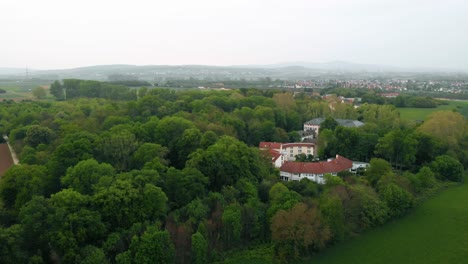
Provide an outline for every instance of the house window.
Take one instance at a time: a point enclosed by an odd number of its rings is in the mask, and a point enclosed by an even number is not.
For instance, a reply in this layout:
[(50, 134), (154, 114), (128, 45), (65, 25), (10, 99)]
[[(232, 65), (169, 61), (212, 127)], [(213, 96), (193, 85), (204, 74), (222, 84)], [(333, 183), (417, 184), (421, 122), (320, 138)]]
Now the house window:
[(307, 150), (307, 153), (310, 154), (311, 152), (311, 150)]
[(294, 154), (290, 154), (291, 159), (293, 156), (294, 158)]
[(302, 149), (300, 149), (299, 148), (298, 153), (302, 153)]
[(293, 149), (290, 149), (290, 153), (293, 153)]

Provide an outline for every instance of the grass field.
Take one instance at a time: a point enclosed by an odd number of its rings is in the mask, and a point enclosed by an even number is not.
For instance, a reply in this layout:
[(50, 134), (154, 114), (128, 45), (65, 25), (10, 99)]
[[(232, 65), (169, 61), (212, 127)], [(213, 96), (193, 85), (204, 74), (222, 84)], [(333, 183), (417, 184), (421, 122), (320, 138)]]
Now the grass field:
[(46, 88), (50, 83), (49, 81), (39, 80), (27, 80), (23, 81), (5, 80), (0, 80), (0, 89), (6, 90), (6, 93), (0, 93), (0, 100), (7, 99), (17, 100), (32, 99), (36, 99), (32, 94), (33, 89), (39, 86)]
[(424, 120), (433, 112), (446, 110), (451, 111), (455, 109), (459, 112), (466, 117), (468, 117), (468, 101), (449, 101), (449, 105), (443, 105), (436, 108), (398, 108), (401, 118), (407, 120)]
[(422, 263), (427, 264), (434, 263), (444, 263), (449, 264), (468, 263), (468, 207), (466, 201), (468, 201), (468, 182), (463, 185), (449, 188), (417, 207), (415, 211), (403, 218), (368, 232), (358, 237), (332, 247), (302, 264), (332, 264), (357, 263), (361, 264), (370, 263), (374, 264), (385, 263)]

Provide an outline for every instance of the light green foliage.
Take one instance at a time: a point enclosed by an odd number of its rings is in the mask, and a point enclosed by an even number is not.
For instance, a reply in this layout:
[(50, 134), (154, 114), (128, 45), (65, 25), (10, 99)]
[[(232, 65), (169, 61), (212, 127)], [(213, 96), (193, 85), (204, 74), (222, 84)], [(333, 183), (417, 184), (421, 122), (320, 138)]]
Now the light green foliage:
[(39, 86), (35, 88), (32, 91), (33, 96), (34, 96), (39, 99), (40, 99), (44, 98), (47, 94), (45, 89), (43, 87)]

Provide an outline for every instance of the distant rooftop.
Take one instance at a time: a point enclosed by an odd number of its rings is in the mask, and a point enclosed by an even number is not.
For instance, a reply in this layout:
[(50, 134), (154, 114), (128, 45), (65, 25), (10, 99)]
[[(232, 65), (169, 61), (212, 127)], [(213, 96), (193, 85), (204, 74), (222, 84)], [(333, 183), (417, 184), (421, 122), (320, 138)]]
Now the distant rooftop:
[[(360, 121), (356, 120), (344, 119), (335, 119), (339, 125), (346, 127), (359, 127), (364, 125), (364, 123)], [(306, 122), (305, 124), (312, 125), (319, 125), (326, 119), (324, 118), (316, 118)]]

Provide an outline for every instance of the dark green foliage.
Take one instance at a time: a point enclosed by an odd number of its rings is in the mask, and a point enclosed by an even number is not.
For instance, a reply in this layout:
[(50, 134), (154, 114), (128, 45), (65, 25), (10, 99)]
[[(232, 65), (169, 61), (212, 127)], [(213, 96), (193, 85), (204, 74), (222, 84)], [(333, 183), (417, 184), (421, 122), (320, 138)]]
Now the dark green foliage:
[(0, 197), (2, 198), (3, 204), (6, 208), (17, 211), (35, 195), (42, 195), (46, 196), (49, 195), (53, 184), (49, 175), (48, 175), (45, 167), (36, 165), (16, 165), (9, 169), (7, 173), (0, 179)]
[(437, 178), (441, 180), (448, 180), (457, 182), (461, 182), (463, 179), (463, 174), (464, 170), (462, 164), (456, 159), (450, 156), (446, 155), (442, 155), (437, 157), (431, 164), (431, 168), (434, 172)]
[(98, 183), (101, 177), (108, 177), (112, 178), (115, 173), (114, 169), (111, 165), (103, 163), (104, 164), (99, 164), (96, 160), (92, 159), (81, 161), (75, 166), (68, 169), (66, 174), (61, 180), (63, 185), (68, 188), (72, 188), (77, 191), (83, 194), (91, 195), (93, 192), (93, 186)]
[(51, 129), (37, 125), (33, 125), (28, 128), (26, 132), (25, 143), (31, 146), (31, 147), (35, 147), (39, 145), (40, 144), (50, 144), (52, 141), (54, 137), (54, 133)]
[(208, 251), (208, 245), (206, 240), (202, 234), (198, 232), (194, 233), (191, 238), (192, 242), (192, 259), (193, 259), (192, 263), (197, 264), (204, 264), (208, 262), (208, 257), (207, 259)]
[(223, 136), (216, 143), (205, 150), (199, 149), (191, 155), (187, 166), (196, 168), (205, 175), (209, 176), (209, 190), (218, 191), (225, 185), (231, 185), (241, 178), (247, 178), (252, 180), (259, 181), (268, 175), (268, 165), (261, 157), (257, 150), (252, 149), (243, 143), (231, 137)]
[(389, 209), (389, 215), (392, 217), (398, 217), (405, 213), (407, 210), (413, 206), (413, 198), (411, 194), (407, 191), (401, 187), (394, 183), (385, 184), (379, 187), (379, 193), (382, 199), (387, 205)]
[(334, 131), (336, 127), (340, 126), (339, 125), (337, 121), (333, 118), (331, 117), (327, 117), (320, 125), (320, 132), (325, 129), (330, 129), (328, 130)]
[(50, 93), (54, 96), (55, 96), (57, 100), (61, 100), (65, 99), (65, 95), (64, 90), (62, 85), (59, 81), (55, 81), (51, 84), (50, 89)]
[(139, 237), (135, 236), (133, 237), (128, 251), (117, 255), (116, 259), (118, 264), (132, 264), (130, 263), (141, 264), (166, 263), (166, 264), (175, 263), (175, 253), (174, 246), (167, 231), (161, 231), (154, 227), (150, 227)]

